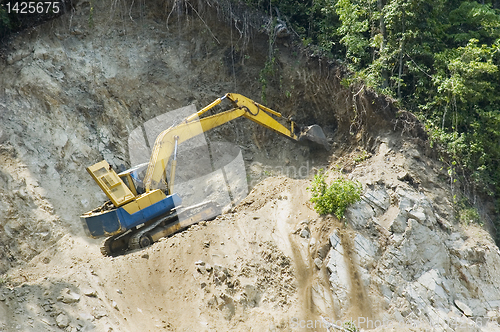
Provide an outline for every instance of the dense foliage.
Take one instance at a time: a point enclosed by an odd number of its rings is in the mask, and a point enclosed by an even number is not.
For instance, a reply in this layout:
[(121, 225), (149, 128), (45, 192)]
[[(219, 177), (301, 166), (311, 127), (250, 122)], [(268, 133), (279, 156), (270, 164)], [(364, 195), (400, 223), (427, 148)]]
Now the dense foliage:
[(362, 190), (360, 183), (349, 180), (342, 177), (335, 179), (331, 184), (327, 185), (325, 178), (325, 174), (321, 169), (315, 176), (310, 187), (308, 188), (312, 194), (311, 202), (314, 204), (314, 209), (321, 215), (333, 213), (339, 220), (343, 218), (347, 207), (359, 200)]
[(325, 54), (339, 60), (351, 69), (352, 75), (349, 80), (361, 80), (378, 91), (397, 99), (400, 106), (413, 112), (424, 122), (433, 140), (443, 151), (442, 155), (449, 168), (450, 182), (471, 198), (478, 193), (487, 193), (500, 200), (500, 0), (493, 0), (481, 2), (462, 0), (247, 0), (246, 2), (284, 20), (300, 35), (304, 43), (318, 48)]

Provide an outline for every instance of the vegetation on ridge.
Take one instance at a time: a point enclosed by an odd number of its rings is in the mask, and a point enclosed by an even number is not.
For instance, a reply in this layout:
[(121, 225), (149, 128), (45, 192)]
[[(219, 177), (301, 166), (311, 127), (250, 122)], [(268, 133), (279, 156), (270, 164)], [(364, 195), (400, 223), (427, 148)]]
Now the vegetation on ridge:
[(483, 192), (495, 197), (500, 214), (500, 0), (478, 2), (465, 0), (280, 0), (244, 0), (250, 5), (288, 22), (289, 26), (302, 38), (303, 43), (346, 65), (352, 73), (345, 83), (361, 82), (398, 101), (399, 106), (411, 111), (419, 117), (425, 125), (433, 143), (441, 150), (443, 160), (448, 166), (449, 181), (456, 193), (460, 191), (470, 198)]

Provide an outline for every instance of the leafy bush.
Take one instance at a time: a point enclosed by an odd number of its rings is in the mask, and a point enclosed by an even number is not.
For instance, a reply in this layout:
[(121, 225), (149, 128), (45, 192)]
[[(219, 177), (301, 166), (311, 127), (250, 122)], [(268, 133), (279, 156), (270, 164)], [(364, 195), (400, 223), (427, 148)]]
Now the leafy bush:
[(482, 225), (481, 218), (477, 209), (472, 207), (468, 207), (470, 208), (464, 208), (459, 210), (458, 215), (459, 213), (459, 221), (463, 224), (468, 225), (472, 223)]
[(466, 225), (473, 224), (477, 224), (481, 226), (485, 225), (484, 224), (477, 208), (473, 207), (468, 200), (464, 196), (460, 199), (454, 197), (455, 211), (457, 216), (457, 220), (462, 224)]
[(335, 180), (329, 185), (327, 185), (325, 179), (326, 175), (322, 169), (314, 176), (311, 187), (308, 188), (312, 194), (311, 202), (314, 204), (314, 209), (321, 215), (333, 213), (338, 219), (342, 219), (348, 206), (359, 200), (362, 190), (361, 184), (341, 177)]

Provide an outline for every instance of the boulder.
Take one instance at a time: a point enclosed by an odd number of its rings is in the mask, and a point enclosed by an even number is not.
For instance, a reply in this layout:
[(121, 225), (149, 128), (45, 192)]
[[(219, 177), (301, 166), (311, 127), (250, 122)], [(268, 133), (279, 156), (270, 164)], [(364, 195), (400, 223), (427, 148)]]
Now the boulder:
[(300, 237), (305, 238), (309, 238), (310, 236), (309, 228), (306, 226), (305, 228), (304, 226), (304, 230), (303, 228), (300, 233)]
[(400, 210), (398, 214), (394, 220), (392, 222), (389, 228), (390, 231), (394, 233), (402, 233), (406, 230), (408, 217), (406, 211), (402, 211)]
[(340, 242), (340, 238), (337, 233), (338, 232), (335, 232), (330, 236), (329, 241), (330, 239), (330, 244), (333, 249), (337, 248), (336, 247)]
[(56, 323), (59, 328), (65, 328), (69, 325), (70, 321), (68, 317), (64, 314), (62, 314), (62, 313), (58, 315), (56, 319)]
[(64, 289), (62, 293), (57, 299), (57, 300), (62, 302), (66, 304), (69, 304), (79, 302), (80, 298), (80, 295), (74, 292), (67, 288), (65, 289)]
[(359, 262), (361, 266), (365, 266), (370, 264), (374, 261), (377, 250), (376, 244), (365, 237), (358, 233), (354, 239), (354, 244), (356, 252), (359, 258)]
[(375, 212), (372, 206), (366, 201), (363, 199), (351, 205), (346, 211), (345, 216), (347, 221), (351, 224), (354, 229), (363, 229), (367, 225), (368, 221), (372, 219), (375, 215)]

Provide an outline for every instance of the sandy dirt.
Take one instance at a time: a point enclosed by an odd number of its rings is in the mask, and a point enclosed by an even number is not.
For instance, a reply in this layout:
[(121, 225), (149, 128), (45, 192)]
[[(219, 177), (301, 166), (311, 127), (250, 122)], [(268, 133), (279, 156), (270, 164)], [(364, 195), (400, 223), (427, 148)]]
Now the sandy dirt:
[[(359, 231), (331, 216), (318, 216), (310, 204), (309, 180), (298, 180), (285, 177), (270, 177), (255, 186), (246, 198), (231, 211), (211, 221), (203, 222), (171, 237), (162, 239), (150, 247), (114, 257), (103, 257), (99, 250), (99, 241), (68, 234), (26, 264), (7, 273), (0, 294), (0, 321), (4, 330), (51, 331), (62, 329), (69, 331), (281, 331), (311, 331), (310, 327), (299, 322), (347, 321), (352, 318), (380, 319), (387, 310), (384, 297), (373, 283), (368, 286), (360, 266), (376, 276), (377, 262), (362, 265), (358, 240)], [(355, 177), (367, 188), (379, 182), (400, 187), (412, 186), (398, 179), (403, 171), (410, 172), (415, 180), (421, 177), (416, 164), (403, 153), (395, 152), (389, 162), (383, 145), (379, 152), (359, 161), (364, 152), (357, 150), (344, 154), (329, 165), (331, 176), (341, 176), (334, 169), (351, 168), (344, 176)], [(331, 234), (337, 234), (342, 248), (346, 277), (347, 303), (341, 303), (332, 290), (327, 260), (332, 243)], [(389, 230), (377, 225), (378, 229), (367, 229), (368, 234), (375, 234), (381, 247), (392, 241)], [(380, 225), (394, 219), (394, 209), (388, 208), (380, 218)], [(484, 239), (486, 246), (489, 242), (486, 232), (471, 227), (468, 232)], [(389, 165), (382, 174), (373, 170), (382, 169), (382, 164)], [(318, 325), (314, 330), (327, 331), (324, 325)], [(401, 325), (398, 330), (406, 330), (408, 325)], [(422, 155), (421, 161), (433, 163)]]
[[(20, 326), (26, 330), (50, 331), (57, 322), (57, 317), (62, 314), (70, 319), (70, 326), (86, 329), (111, 327), (120, 331), (153, 331), (157, 329), (193, 331), (260, 330), (273, 326), (287, 327), (293, 317), (309, 316), (314, 311), (313, 304), (301, 305), (311, 301), (311, 286), (314, 266), (311, 262), (311, 241), (293, 233), (305, 221), (313, 223), (319, 218), (307, 202), (308, 194), (304, 189), (306, 182), (282, 178), (270, 178), (257, 186), (243, 202), (231, 213), (193, 227), (168, 239), (163, 239), (149, 248), (117, 257), (102, 257), (98, 244), (84, 239), (67, 236), (35, 258), (28, 266), (9, 274), (9, 283), (21, 286), (11, 291), (26, 290), (26, 301), (39, 308), (14, 305), (4, 290), (3, 322), (14, 310), (19, 314), (4, 327), (11, 329)], [(68, 289), (79, 299), (65, 305), (63, 298)], [(23, 318), (36, 315), (36, 320), (30, 322)]]

